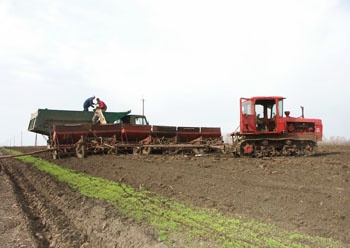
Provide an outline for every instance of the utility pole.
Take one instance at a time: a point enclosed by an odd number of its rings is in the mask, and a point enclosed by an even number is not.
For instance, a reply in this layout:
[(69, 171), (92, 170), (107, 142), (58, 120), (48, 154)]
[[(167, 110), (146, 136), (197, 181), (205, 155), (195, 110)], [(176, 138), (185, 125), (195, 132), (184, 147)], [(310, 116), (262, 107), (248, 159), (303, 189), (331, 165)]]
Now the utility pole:
[(142, 98), (142, 115), (144, 115), (144, 104), (145, 100), (143, 96)]

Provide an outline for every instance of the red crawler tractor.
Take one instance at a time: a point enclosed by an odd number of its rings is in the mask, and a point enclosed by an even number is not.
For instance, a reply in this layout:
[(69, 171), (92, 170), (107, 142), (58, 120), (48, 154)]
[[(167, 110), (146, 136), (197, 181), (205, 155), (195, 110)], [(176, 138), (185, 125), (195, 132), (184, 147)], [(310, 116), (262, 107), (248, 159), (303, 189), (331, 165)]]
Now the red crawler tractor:
[(290, 111), (284, 111), (283, 103), (284, 97), (277, 96), (240, 98), (240, 131), (231, 134), (235, 146), (234, 153), (241, 156), (255, 156), (259, 157), (266, 156), (274, 156), (281, 155), (285, 156), (296, 155), (310, 155), (314, 153), (317, 146), (317, 142), (322, 140), (322, 121), (319, 119), (310, 119), (304, 118), (304, 112), (302, 107), (302, 116), (297, 118), (290, 116)]

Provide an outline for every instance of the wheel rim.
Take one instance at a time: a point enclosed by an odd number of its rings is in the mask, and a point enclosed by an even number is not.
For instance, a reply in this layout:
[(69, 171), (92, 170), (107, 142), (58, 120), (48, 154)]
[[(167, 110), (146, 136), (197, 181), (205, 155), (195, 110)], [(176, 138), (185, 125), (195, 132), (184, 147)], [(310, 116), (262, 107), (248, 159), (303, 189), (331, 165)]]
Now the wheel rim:
[(243, 143), (242, 150), (243, 154), (246, 155), (252, 155), (254, 151), (254, 147), (253, 145), (249, 143), (245, 143), (244, 145)]

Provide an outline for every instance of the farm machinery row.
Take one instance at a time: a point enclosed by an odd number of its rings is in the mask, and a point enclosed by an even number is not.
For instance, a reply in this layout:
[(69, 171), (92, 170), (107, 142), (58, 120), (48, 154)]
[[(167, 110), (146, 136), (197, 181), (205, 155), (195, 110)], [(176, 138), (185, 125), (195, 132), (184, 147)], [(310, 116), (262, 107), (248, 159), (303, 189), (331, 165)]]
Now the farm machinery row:
[(182, 152), (197, 154), (216, 152), (232, 154), (236, 156), (250, 156), (254, 157), (275, 156), (290, 156), (311, 155), (315, 153), (318, 141), (322, 141), (322, 121), (318, 119), (312, 119), (304, 118), (303, 108), (301, 117), (291, 117), (289, 111), (284, 111), (283, 106), (284, 97), (272, 96), (264, 97), (240, 98), (240, 122), (239, 131), (231, 133), (232, 143), (224, 143), (220, 127), (191, 127), (150, 125), (144, 115), (130, 115), (131, 111), (121, 112), (105, 112), (104, 114), (107, 124), (92, 124), (93, 112), (62, 110), (39, 109), (36, 113), (32, 114), (28, 130), (48, 137), (48, 146), (51, 150), (54, 159), (67, 155), (76, 154), (78, 158), (83, 158), (89, 154), (102, 153), (165, 154), (174, 154)]
[(33, 114), (29, 126), (28, 130), (44, 135), (48, 137), (48, 146), (52, 151), (54, 159), (67, 155), (76, 154), (78, 158), (83, 158), (89, 154), (102, 153), (125, 153), (142, 154), (159, 153), (164, 154), (184, 152), (197, 154), (222, 149), (223, 145), (220, 128), (212, 127), (182, 127), (170, 126), (150, 125), (144, 115), (131, 115), (130, 111), (124, 112), (108, 112), (104, 113), (107, 124), (95, 124), (91, 123), (93, 112), (40, 109)]

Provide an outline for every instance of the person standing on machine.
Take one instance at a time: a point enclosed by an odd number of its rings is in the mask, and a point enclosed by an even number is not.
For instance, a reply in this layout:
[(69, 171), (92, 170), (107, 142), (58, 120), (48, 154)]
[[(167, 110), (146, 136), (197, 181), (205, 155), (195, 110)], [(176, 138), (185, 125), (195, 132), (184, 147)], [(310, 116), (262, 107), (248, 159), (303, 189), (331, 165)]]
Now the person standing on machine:
[(95, 112), (93, 118), (92, 117), (92, 122), (95, 123), (98, 121), (101, 124), (105, 124), (107, 123), (103, 114), (103, 112), (105, 112), (107, 108), (107, 106), (104, 101), (103, 101), (98, 98), (95, 100), (97, 101), (96, 106)]

